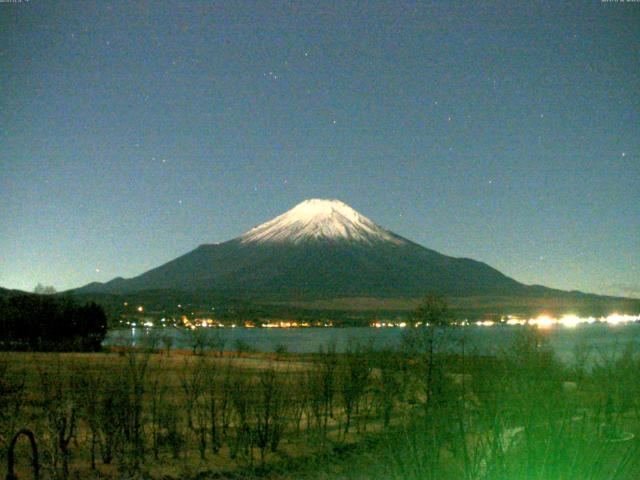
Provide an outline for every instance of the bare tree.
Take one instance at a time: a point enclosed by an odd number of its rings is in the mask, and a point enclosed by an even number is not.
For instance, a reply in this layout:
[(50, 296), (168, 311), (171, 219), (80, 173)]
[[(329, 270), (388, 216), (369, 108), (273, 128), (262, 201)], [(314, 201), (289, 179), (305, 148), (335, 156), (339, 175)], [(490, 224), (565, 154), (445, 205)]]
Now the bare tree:
[(343, 357), (344, 361), (339, 370), (340, 376), (340, 390), (345, 415), (344, 434), (348, 433), (353, 415), (359, 413), (360, 402), (366, 391), (371, 370), (371, 366), (366, 351), (358, 344), (353, 345), (349, 344), (347, 350)]
[(143, 414), (145, 389), (146, 385), (146, 376), (151, 350), (141, 353), (130, 350), (128, 353), (124, 380), (127, 388), (128, 398), (128, 439), (133, 449), (133, 470), (137, 471), (144, 456), (144, 445)]
[[(149, 389), (150, 405), (151, 437), (152, 448), (155, 461), (159, 459), (160, 438), (162, 429), (161, 418), (162, 407), (164, 398), (168, 390), (167, 385), (162, 374), (155, 372), (150, 381)], [(162, 372), (162, 366), (158, 370)]]
[(255, 424), (255, 432), (256, 444), (260, 452), (261, 463), (264, 465), (265, 459), (265, 454), (268, 447), (275, 453), (283, 433), (285, 414), (285, 403), (283, 393), (283, 386), (281, 378), (272, 367), (260, 373), (256, 394), (254, 400), (251, 404), (254, 410)]
[(207, 340), (207, 346), (219, 356), (222, 357), (224, 353), (225, 345), (226, 347), (227, 340), (225, 336), (224, 329), (220, 328), (216, 328), (209, 331), (209, 337)]
[(405, 353), (417, 360), (415, 372), (419, 374), (418, 384), (423, 386), (425, 399), (424, 404), (425, 410), (428, 414), (438, 393), (442, 386), (444, 379), (444, 374), (440, 349), (443, 343), (443, 338), (451, 321), (445, 300), (436, 296), (427, 296), (412, 314), (412, 321), (416, 327), (407, 330), (403, 339)]
[(389, 426), (392, 418), (394, 408), (396, 401), (401, 394), (401, 378), (402, 360), (396, 351), (388, 350), (384, 350), (377, 353), (375, 357), (378, 376), (375, 388), (376, 404), (377, 409), (383, 420), (383, 424), (385, 428)]
[(121, 381), (121, 377), (115, 372), (110, 375), (106, 375), (103, 380), (102, 389), (100, 393), (97, 408), (97, 419), (100, 438), (100, 447), (102, 460), (104, 464), (111, 464), (115, 452), (122, 448), (125, 428), (124, 416), (128, 410), (128, 398), (126, 387)]
[(186, 402), (187, 422), (189, 428), (196, 437), (201, 459), (206, 459), (206, 446), (208, 426), (208, 410), (207, 399), (205, 396), (207, 376), (205, 361), (204, 357), (200, 357), (194, 362), (190, 362), (188, 358), (185, 359), (181, 375), (181, 383)]
[(290, 398), (291, 408), (291, 413), (295, 427), (295, 431), (298, 436), (301, 434), (301, 426), (303, 417), (308, 408), (309, 403), (310, 391), (307, 375), (301, 374), (296, 374), (290, 382), (287, 388), (292, 393), (292, 397)]
[(228, 440), (229, 431), (232, 418), (232, 393), (237, 372), (232, 366), (229, 360), (225, 366), (222, 380), (218, 385), (218, 389), (215, 408), (216, 408), (216, 416), (219, 421), (220, 427), (216, 430), (219, 435), (220, 440), (220, 444)]
[(169, 356), (170, 354), (171, 349), (174, 343), (174, 338), (172, 334), (172, 332), (168, 332), (166, 331), (161, 335), (160, 340), (166, 352), (166, 355)]
[(209, 418), (208, 418), (212, 452), (215, 454), (219, 451), (221, 444), (222, 417), (221, 413), (223, 401), (223, 389), (219, 383), (218, 372), (218, 366), (215, 360), (208, 363), (205, 374), (206, 392), (206, 399), (208, 406)]
[(200, 327), (196, 327), (188, 331), (192, 349), (193, 355), (203, 355), (206, 344), (206, 333), (204, 328)]
[(312, 368), (307, 375), (307, 383), (309, 391), (308, 404), (312, 414), (308, 416), (308, 421), (313, 416), (315, 420), (316, 426), (323, 440), (326, 435), (329, 418), (333, 418), (333, 406), (336, 388), (338, 361), (335, 344), (331, 344), (326, 347), (326, 351), (322, 346), (315, 356)]
[(239, 453), (243, 453), (245, 458), (248, 458), (250, 464), (253, 464), (253, 456), (254, 436), (251, 427), (251, 403), (253, 400), (253, 387), (246, 377), (246, 374), (236, 374), (233, 378), (230, 387), (230, 397), (233, 408), (234, 414), (233, 424), (234, 428), (234, 436), (230, 445), (230, 455), (232, 459), (235, 459)]

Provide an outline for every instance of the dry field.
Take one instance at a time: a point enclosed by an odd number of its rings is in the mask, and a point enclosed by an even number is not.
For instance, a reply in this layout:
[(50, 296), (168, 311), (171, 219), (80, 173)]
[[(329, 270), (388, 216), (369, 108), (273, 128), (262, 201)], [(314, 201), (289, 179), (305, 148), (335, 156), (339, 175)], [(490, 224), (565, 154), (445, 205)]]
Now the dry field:
[[(0, 353), (0, 460), (5, 469), (11, 436), (22, 427), (34, 432), (39, 451), (40, 478), (162, 478), (166, 479), (249, 478), (389, 478), (489, 480), (498, 479), (640, 479), (638, 452), (640, 433), (640, 357), (630, 349), (619, 359), (603, 358), (593, 360), (594, 369), (586, 370), (584, 361), (572, 366), (558, 364), (534, 332), (524, 332), (501, 357), (452, 355), (439, 351), (434, 337), (422, 333), (400, 351), (373, 351), (355, 345), (342, 355), (330, 350), (312, 355), (229, 354), (122, 350), (105, 353)], [(18, 441), (15, 472), (19, 478), (31, 478), (30, 455), (26, 439)]]

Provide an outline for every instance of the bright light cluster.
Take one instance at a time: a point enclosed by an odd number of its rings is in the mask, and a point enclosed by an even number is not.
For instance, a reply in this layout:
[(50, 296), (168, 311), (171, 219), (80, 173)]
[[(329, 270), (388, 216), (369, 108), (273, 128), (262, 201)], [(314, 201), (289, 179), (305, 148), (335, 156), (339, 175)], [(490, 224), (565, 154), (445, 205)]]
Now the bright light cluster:
[(320, 327), (333, 327), (333, 322), (329, 321), (317, 321), (312, 323), (304, 321), (305, 322), (291, 321), (288, 320), (284, 321), (271, 321), (267, 323), (263, 323), (258, 326), (265, 328), (297, 328)]
[[(557, 326), (561, 326), (567, 328), (575, 328), (579, 325), (583, 324), (604, 323), (611, 325), (616, 325), (634, 322), (640, 322), (640, 315), (635, 315), (613, 313), (605, 317), (580, 317), (574, 314), (566, 314), (558, 318), (553, 317), (549, 315), (539, 315), (538, 317), (526, 319), (511, 315), (499, 321), (489, 320), (481, 320), (470, 323), (468, 320), (454, 321), (452, 325), (461, 326), (473, 325), (483, 327), (491, 327), (497, 325), (504, 325), (517, 326), (530, 325), (542, 329), (549, 329)], [(421, 327), (424, 322), (418, 322), (411, 324), (404, 322), (390, 322), (376, 321), (369, 324), (373, 328), (398, 327), (402, 328), (408, 326)], [(266, 326), (281, 326), (279, 325), (263, 325)], [(426, 326), (430, 326), (427, 322)]]
[(407, 325), (407, 323), (403, 321), (404, 322), (385, 322), (377, 321), (375, 322), (370, 324), (370, 326), (377, 328), (394, 327), (405, 328)]
[[(559, 325), (568, 328), (574, 328), (581, 324), (604, 323), (611, 325), (617, 325), (640, 321), (640, 315), (633, 315), (613, 313), (606, 317), (581, 317), (571, 314), (566, 314), (559, 318), (555, 318), (548, 315), (541, 315), (535, 318), (523, 319), (513, 316), (509, 316), (505, 322), (508, 325), (530, 325), (535, 326), (541, 329), (548, 329)], [(476, 322), (475, 325), (480, 326), (492, 326), (496, 323), (486, 320)]]
[(558, 320), (545, 315), (541, 315), (534, 319), (529, 319), (529, 325), (534, 325), (542, 329), (550, 328), (558, 323)]
[(483, 321), (478, 321), (475, 325), (487, 327), (494, 326), (495, 324), (495, 322), (490, 320), (487, 320)]

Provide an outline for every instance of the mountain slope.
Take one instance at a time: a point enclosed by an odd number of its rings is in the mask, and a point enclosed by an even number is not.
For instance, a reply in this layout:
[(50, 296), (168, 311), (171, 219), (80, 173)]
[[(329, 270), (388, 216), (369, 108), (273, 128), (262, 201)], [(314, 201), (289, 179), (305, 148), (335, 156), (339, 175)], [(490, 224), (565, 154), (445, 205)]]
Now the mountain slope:
[(458, 259), (438, 254), (411, 243), (399, 246), (381, 245), (371, 248), (339, 242), (289, 245), (246, 245), (236, 239), (219, 245), (204, 245), (185, 255), (130, 280), (113, 281), (97, 289), (93, 284), (91, 290), (118, 293), (151, 289), (209, 289), (250, 296), (256, 294), (330, 296), (358, 295), (373, 296), (408, 296), (423, 295), (428, 292), (456, 295), (469, 295), (505, 293), (513, 294), (523, 290), (523, 286), (487, 265), (467, 259)]

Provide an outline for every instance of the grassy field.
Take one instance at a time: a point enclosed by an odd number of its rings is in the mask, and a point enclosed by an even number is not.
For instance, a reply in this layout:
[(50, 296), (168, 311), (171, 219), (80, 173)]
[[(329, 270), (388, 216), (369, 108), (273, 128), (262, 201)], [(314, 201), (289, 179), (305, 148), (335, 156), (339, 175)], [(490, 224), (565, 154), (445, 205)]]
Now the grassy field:
[[(400, 351), (373, 351), (355, 343), (346, 353), (337, 354), (329, 348), (315, 355), (249, 355), (130, 350), (90, 354), (0, 353), (0, 461), (6, 468), (10, 439), (19, 428), (30, 428), (37, 440), (41, 478), (154, 478), (173, 479), (246, 478), (371, 478), (422, 479), (640, 479), (640, 358), (631, 348), (618, 357), (599, 355), (587, 364), (588, 350), (576, 350), (576, 365), (560, 365), (537, 333), (526, 329), (497, 357), (482, 357), (471, 352), (453, 355), (440, 349), (441, 337), (426, 329), (414, 329)], [(16, 449), (18, 478), (31, 478), (28, 442), (22, 438)]]

